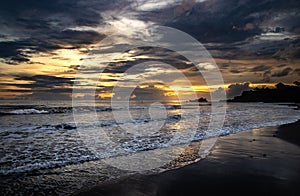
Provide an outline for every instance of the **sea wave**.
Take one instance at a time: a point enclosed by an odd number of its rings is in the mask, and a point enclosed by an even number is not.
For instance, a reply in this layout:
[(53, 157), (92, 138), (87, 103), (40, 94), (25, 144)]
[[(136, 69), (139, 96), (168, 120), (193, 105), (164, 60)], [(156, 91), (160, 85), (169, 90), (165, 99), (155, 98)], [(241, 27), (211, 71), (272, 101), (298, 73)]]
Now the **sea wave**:
[[(88, 161), (97, 160), (110, 157), (124, 155), (124, 151), (127, 153), (133, 153), (141, 151), (146, 151), (166, 147), (166, 142), (170, 141), (171, 138), (167, 136), (162, 137), (159, 133), (158, 135), (153, 135), (150, 137), (133, 137), (133, 138), (123, 142), (120, 139), (120, 143), (118, 144), (118, 148), (113, 148), (108, 145), (101, 157), (95, 155), (90, 152), (87, 148), (85, 144), (75, 144), (78, 146), (73, 147), (65, 141), (61, 144), (56, 144), (54, 139), (52, 144), (56, 146), (57, 150), (52, 151), (48, 150), (46, 151), (42, 150), (39, 152), (26, 152), (29, 154), (36, 153), (36, 157), (27, 158), (23, 161), (19, 156), (15, 157), (11, 157), (7, 159), (9, 157), (3, 157), (0, 162), (1, 162), (0, 173), (2, 175), (6, 175), (14, 173), (20, 173), (33, 171), (43, 169), (47, 169), (60, 167), (73, 164), (77, 164), (82, 163)], [(170, 145), (174, 145), (183, 144), (186, 142), (193, 142), (200, 141), (207, 138), (216, 137), (222, 135), (226, 135), (246, 130), (255, 128), (259, 128), (267, 126), (274, 126), (294, 122), (290, 120), (291, 121), (284, 121), (273, 123), (264, 123), (257, 125), (249, 125), (242, 127), (226, 127), (220, 132), (214, 136), (202, 135), (198, 131), (192, 141), (183, 141), (179, 138), (175, 139)], [(73, 126), (69, 125), (56, 125), (51, 127), (57, 130), (68, 130), (73, 131), (68, 128)], [(66, 149), (56, 145), (68, 145), (69, 150)], [(49, 158), (37, 158), (46, 156)], [(13, 162), (13, 160), (18, 160), (17, 162)], [(41, 128), (45, 130), (45, 127)], [(75, 143), (71, 144), (74, 145)]]
[[(113, 110), (144, 110), (149, 109), (149, 106), (136, 106), (124, 107), (120, 107), (102, 106), (85, 106), (65, 107), (57, 107), (37, 106), (31, 106), (21, 105), (19, 106), (0, 106), (0, 115), (19, 115), (40, 114), (44, 114), (65, 113), (71, 113), (72, 111), (77, 112), (82, 112), (80, 113), (87, 112), (109, 112)], [(180, 109), (180, 106), (174, 105), (170, 105), (172, 106), (160, 107), (161, 109), (172, 110)]]
[(5, 115), (5, 114), (8, 115), (20, 115), (35, 114), (47, 114), (50, 112), (45, 110), (29, 109), (16, 109), (18, 110), (6, 111), (0, 111), (0, 114)]
[[(300, 117), (299, 111), (287, 106), (278, 107), (273, 104), (229, 104), (223, 128), (218, 131), (210, 133), (207, 129), (211, 116), (210, 110), (203, 108), (201, 112), (197, 115), (183, 115), (175, 110), (169, 111), (167, 119), (152, 119), (146, 115), (139, 119), (134, 119), (125, 123), (129, 123), (128, 126), (136, 127), (145, 132), (122, 130), (109, 112), (104, 115), (99, 115), (104, 118), (91, 122), (75, 124), (72, 120), (60, 119), (69, 115), (52, 115), (50, 119), (49, 116), (36, 116), (37, 122), (27, 122), (34, 116), (22, 116), (25, 118), (18, 118), (20, 122), (20, 127), (16, 126), (15, 118), (6, 118), (12, 122), (4, 123), (0, 126), (0, 145), (4, 154), (0, 159), (0, 174), (5, 175), (11, 173), (28, 172), (28, 171), (58, 167), (70, 164), (78, 164), (87, 161), (122, 155), (122, 153), (132, 153), (169, 147), (169, 146), (204, 140), (203, 139), (236, 133), (241, 131), (270, 126), (275, 126), (297, 121)], [(155, 121), (164, 120), (166, 124), (162, 130), (148, 130), (147, 123)], [(100, 152), (104, 152), (98, 157), (89, 151), (89, 142), (99, 144)], [(193, 137), (187, 139), (173, 133), (180, 133), (184, 129), (195, 133)], [(107, 136), (112, 142), (104, 143), (99, 137), (99, 132), (107, 134)], [(146, 114), (147, 110), (143, 111), (137, 109), (134, 114)], [(197, 119), (198, 125), (193, 124)], [(40, 119), (45, 119), (42, 124)], [(84, 111), (82, 117), (85, 117)], [(55, 117), (60, 120), (54, 120)]]

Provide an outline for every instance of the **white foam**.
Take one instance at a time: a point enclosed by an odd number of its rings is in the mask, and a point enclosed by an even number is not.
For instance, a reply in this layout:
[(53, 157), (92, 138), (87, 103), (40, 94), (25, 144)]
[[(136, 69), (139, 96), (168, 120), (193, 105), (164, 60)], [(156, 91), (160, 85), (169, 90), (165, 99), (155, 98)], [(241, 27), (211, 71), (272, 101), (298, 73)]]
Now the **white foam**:
[[(187, 109), (187, 114), (183, 115), (176, 111), (169, 111), (168, 119), (150, 119), (146, 114), (149, 110), (133, 110), (131, 115), (141, 117), (129, 122), (124, 122), (145, 130), (142, 134), (127, 132), (120, 129), (119, 124), (115, 122), (109, 112), (105, 113), (99, 111), (99, 119), (91, 122), (81, 123), (77, 124), (77, 128), (81, 128), (88, 133), (82, 136), (77, 134), (74, 124), (70, 121), (65, 119), (67, 115), (44, 115), (36, 116), (37, 122), (45, 117), (47, 125), (43, 124), (25, 124), (34, 116), (22, 116), (18, 119), (19, 127), (16, 126), (15, 118), (6, 118), (12, 122), (0, 125), (0, 130), (4, 130), (0, 143), (7, 154), (0, 159), (0, 174), (14, 173), (28, 171), (36, 169), (46, 168), (78, 163), (99, 158), (105, 158), (115, 156), (119, 156), (125, 153), (132, 153), (159, 148), (166, 148), (173, 145), (186, 144), (192, 141), (234, 133), (255, 128), (259, 128), (269, 126), (275, 126), (296, 121), (300, 119), (300, 110), (295, 110), (291, 107), (273, 104), (253, 103), (242, 104), (236, 103), (229, 103), (224, 126), (221, 130), (214, 132), (207, 132), (206, 129), (211, 116), (211, 112), (209, 107), (202, 107), (198, 115), (194, 115), (190, 114)], [(46, 114), (50, 112), (43, 110), (29, 109), (10, 110), (10, 114)], [(166, 120), (166, 125), (163, 131), (157, 130), (151, 131), (146, 125), (159, 120)], [(87, 149), (87, 144), (81, 142), (86, 136), (86, 141), (90, 141), (95, 146), (99, 146), (99, 152), (102, 152), (101, 156), (96, 156)], [(187, 138), (174, 134), (176, 132), (182, 132), (182, 130), (188, 130), (197, 134), (192, 138)], [(97, 141), (97, 138), (103, 138), (99, 133), (100, 128), (112, 140), (105, 143), (101, 140)], [(7, 145), (18, 141), (22, 141), (21, 145)], [(90, 113), (82, 113), (82, 118), (88, 118)], [(199, 120), (199, 125), (192, 124), (194, 118)], [(59, 118), (59, 121), (55, 121), (54, 118)]]
[(26, 114), (48, 114), (49, 112), (44, 110), (28, 109), (17, 109), (19, 110), (15, 110), (6, 112), (2, 112), (2, 113), (9, 114), (21, 115)]

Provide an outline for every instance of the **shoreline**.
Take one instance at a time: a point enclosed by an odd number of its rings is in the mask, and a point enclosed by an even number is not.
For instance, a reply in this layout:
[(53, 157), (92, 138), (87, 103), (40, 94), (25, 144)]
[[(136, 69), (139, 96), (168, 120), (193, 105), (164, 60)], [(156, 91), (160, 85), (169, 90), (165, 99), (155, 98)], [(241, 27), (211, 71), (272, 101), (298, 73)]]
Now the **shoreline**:
[(209, 155), (204, 159), (194, 163), (176, 169), (165, 171), (159, 174), (149, 175), (136, 174), (79, 191), (75, 195), (135, 195), (139, 196), (158, 195), (198, 195), (202, 193), (209, 194), (231, 194), (238, 195), (245, 194), (290, 195), (298, 195), (300, 191), (298, 184), (300, 180), (300, 149), (299, 145), (300, 141), (300, 135), (297, 129), (300, 125), (300, 119), (297, 122), (273, 127), (268, 127), (250, 130), (224, 136), (220, 137)]
[[(2, 195), (9, 195), (21, 193), (25, 195), (35, 194), (64, 195), (111, 195), (115, 196), (122, 195), (138, 195), (192, 195), (199, 190), (206, 193), (215, 189), (222, 190), (229, 194), (235, 191), (238, 196), (237, 190), (232, 190), (232, 187), (241, 187), (248, 190), (252, 190), (252, 187), (245, 187), (245, 184), (253, 187), (256, 191), (264, 188), (275, 196), (278, 192), (282, 195), (289, 195), (290, 189), (299, 194), (300, 192), (295, 183), (300, 181), (300, 150), (298, 145), (290, 143), (290, 138), (295, 140), (293, 133), (299, 127), (300, 119), (298, 122), (282, 125), (253, 129), (219, 137), (211, 152), (206, 158), (196, 162), (199, 156), (198, 150), (201, 144), (201, 141), (192, 142), (186, 149), (182, 155), (172, 161), (164, 167), (153, 171), (146, 171), (141, 174), (134, 172), (120, 170), (105, 164), (101, 161), (91, 161), (78, 164), (31, 172), (1, 176), (2, 183), (0, 187)], [(286, 131), (290, 132), (288, 138), (282, 138), (286, 135)], [(260, 193), (269, 194), (269, 192), (263, 191), (257, 191)], [(260, 182), (254, 183), (257, 178)], [(227, 183), (225, 187), (222, 182)], [(268, 184), (263, 186), (260, 184)], [(217, 190), (213, 193), (217, 194)], [(294, 129), (290, 128), (292, 125)]]

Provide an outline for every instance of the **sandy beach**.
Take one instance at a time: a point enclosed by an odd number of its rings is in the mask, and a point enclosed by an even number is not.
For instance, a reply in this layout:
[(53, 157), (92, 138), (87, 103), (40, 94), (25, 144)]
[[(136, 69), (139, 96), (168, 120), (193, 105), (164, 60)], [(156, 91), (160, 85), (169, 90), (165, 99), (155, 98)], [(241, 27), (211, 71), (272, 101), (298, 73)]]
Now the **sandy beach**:
[(181, 168), (168, 171), (154, 175), (139, 175), (135, 174), (125, 178), (86, 189), (76, 193), (78, 195), (103, 195), (116, 196), (120, 195), (125, 196), (138, 196), (157, 195), (161, 196), (178, 195), (212, 195), (219, 194), (242, 195), (300, 195), (300, 189), (299, 185), (300, 179), (300, 152), (299, 143), (300, 139), (299, 134), (300, 121), (295, 123), (273, 127), (269, 127), (240, 132), (236, 134), (220, 137), (209, 155), (204, 159), (200, 161)]

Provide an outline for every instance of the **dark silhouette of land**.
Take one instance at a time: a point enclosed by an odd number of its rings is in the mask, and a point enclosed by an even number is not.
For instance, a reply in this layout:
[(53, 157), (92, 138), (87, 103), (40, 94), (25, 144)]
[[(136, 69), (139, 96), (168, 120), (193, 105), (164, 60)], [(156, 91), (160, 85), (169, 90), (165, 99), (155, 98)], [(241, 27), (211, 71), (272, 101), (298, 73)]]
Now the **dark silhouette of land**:
[(188, 101), (191, 102), (196, 102), (203, 103), (204, 101), (204, 103), (208, 102), (206, 98), (204, 97), (200, 97), (199, 99), (191, 100)]
[(300, 87), (299, 83), (294, 82), (295, 85), (286, 85), (282, 83), (278, 83), (274, 89), (268, 88), (256, 88), (252, 90), (248, 91), (244, 91), (240, 96), (237, 96), (232, 99), (228, 100), (230, 102), (270, 102), (268, 103), (277, 102), (289, 102), (300, 103)]
[(206, 98), (205, 98), (202, 97), (198, 99), (198, 102), (208, 102)]

